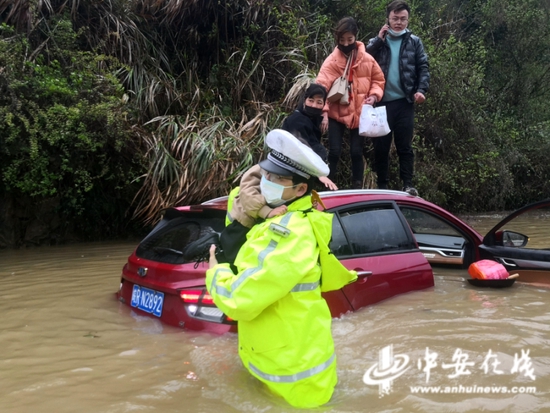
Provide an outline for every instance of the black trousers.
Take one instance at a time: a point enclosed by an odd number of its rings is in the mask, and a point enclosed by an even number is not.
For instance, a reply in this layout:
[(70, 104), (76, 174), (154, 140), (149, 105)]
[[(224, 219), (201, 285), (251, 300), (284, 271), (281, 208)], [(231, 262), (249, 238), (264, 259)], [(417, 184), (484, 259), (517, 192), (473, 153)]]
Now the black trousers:
[(387, 102), (380, 102), (377, 106), (386, 106), (388, 124), (391, 130), (389, 134), (385, 136), (373, 138), (374, 156), (374, 167), (377, 174), (377, 183), (379, 188), (387, 188), (389, 180), (389, 154), (393, 137), (399, 159), (400, 175), (404, 187), (412, 185), (414, 162), (414, 155), (412, 147), (412, 142), (414, 126), (414, 104), (409, 102), (405, 98)]
[[(330, 171), (329, 178), (336, 183), (337, 166), (342, 152), (343, 138), (344, 133), (347, 128), (346, 125), (335, 120), (329, 118), (328, 134), (329, 148), (328, 160)], [(365, 138), (359, 135), (359, 129), (349, 129), (350, 141), (350, 154), (352, 165), (352, 181), (363, 181), (364, 170), (363, 155), (363, 150)]]

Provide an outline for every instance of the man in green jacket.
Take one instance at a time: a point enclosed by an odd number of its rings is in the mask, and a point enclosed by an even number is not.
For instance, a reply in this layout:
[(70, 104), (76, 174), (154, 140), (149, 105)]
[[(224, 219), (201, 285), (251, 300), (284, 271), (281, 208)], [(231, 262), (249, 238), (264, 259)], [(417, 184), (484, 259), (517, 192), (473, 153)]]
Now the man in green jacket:
[(337, 382), (335, 353), (331, 330), (331, 313), (320, 291), (339, 288), (356, 279), (356, 272), (347, 270), (333, 258), (335, 265), (341, 265), (341, 271), (322, 271), (320, 264), (320, 251), (325, 261), (332, 256), (326, 253), (332, 230), (332, 215), (315, 210), (312, 206), (311, 190), (316, 178), (328, 175), (328, 167), (315, 152), (284, 130), (274, 130), (268, 134), (266, 140), (271, 152), (260, 164), (263, 174), (260, 188), (267, 201), (274, 206), (285, 204), (289, 208), (286, 214), (267, 219), (252, 228), (234, 263), (238, 273), (233, 272), (228, 264), (217, 264), (214, 246), (210, 251), (210, 267), (206, 276), (206, 285), (217, 306), (232, 319), (238, 320), (239, 338), (239, 354), (244, 365), (251, 374), (266, 384), (272, 392), (281, 396), (295, 407), (309, 408), (328, 403)]

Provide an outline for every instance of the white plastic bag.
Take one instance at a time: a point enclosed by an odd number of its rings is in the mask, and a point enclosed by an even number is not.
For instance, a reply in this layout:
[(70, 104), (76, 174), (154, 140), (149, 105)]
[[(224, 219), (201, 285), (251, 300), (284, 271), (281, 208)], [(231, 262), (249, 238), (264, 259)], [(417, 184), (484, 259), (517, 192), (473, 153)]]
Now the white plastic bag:
[(370, 105), (363, 104), (360, 117), (359, 128), (359, 136), (374, 137), (385, 136), (391, 132), (387, 120), (386, 107), (382, 106), (374, 107)]

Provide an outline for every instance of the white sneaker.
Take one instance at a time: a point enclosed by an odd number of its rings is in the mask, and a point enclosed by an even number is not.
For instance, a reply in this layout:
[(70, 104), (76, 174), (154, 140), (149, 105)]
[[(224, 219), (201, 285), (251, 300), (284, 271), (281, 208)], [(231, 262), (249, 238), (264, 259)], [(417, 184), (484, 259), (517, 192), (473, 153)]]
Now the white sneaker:
[(405, 187), (401, 190), (405, 192), (413, 196), (419, 196), (419, 194), (417, 190), (413, 187)]

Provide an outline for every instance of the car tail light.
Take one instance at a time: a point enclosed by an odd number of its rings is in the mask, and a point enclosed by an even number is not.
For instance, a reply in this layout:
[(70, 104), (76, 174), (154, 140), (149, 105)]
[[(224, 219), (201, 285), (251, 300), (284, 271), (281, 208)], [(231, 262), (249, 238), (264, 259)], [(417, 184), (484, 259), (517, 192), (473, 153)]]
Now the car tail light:
[(180, 295), (189, 316), (199, 319), (211, 322), (229, 324), (234, 324), (235, 321), (226, 316), (220, 309), (215, 306), (212, 296), (204, 289), (192, 289), (188, 290), (181, 290)]
[(197, 303), (201, 302), (203, 304), (213, 304), (213, 299), (211, 295), (207, 293), (204, 289), (200, 290), (181, 290), (180, 295), (181, 299), (186, 303)]

